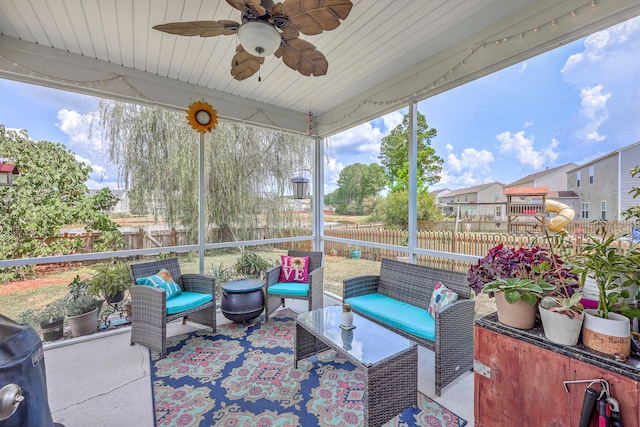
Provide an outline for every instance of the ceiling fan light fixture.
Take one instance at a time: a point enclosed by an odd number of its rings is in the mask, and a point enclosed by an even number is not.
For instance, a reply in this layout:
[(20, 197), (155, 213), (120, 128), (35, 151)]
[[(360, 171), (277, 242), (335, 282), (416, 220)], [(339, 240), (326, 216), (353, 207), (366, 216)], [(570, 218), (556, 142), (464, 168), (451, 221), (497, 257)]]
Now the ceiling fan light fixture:
[(252, 55), (265, 57), (274, 54), (280, 46), (281, 42), (281, 37), (278, 31), (271, 25), (257, 21), (243, 23), (238, 29), (237, 33), (240, 43), (246, 52)]

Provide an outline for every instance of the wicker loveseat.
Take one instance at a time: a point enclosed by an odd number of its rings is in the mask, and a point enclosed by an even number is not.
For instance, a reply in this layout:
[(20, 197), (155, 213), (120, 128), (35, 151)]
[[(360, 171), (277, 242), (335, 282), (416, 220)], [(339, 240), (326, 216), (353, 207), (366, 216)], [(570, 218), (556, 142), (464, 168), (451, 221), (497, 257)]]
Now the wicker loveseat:
[(130, 292), (132, 305), (131, 344), (137, 343), (160, 352), (162, 358), (166, 357), (166, 323), (181, 318), (183, 323), (187, 320), (211, 327), (215, 333), (216, 327), (216, 315), (215, 278), (197, 274), (181, 274), (177, 257), (168, 259), (131, 265), (134, 280), (144, 277), (155, 275), (163, 268), (169, 271), (173, 279), (181, 288), (182, 294), (170, 300), (169, 307), (165, 291), (156, 287), (136, 284), (130, 287)]
[[(471, 299), (471, 292), (466, 280), (466, 273), (454, 272), (387, 259), (383, 259), (379, 275), (358, 276), (344, 280), (343, 301), (352, 304), (353, 311), (406, 337), (435, 352), (435, 392), (439, 397), (443, 388), (465, 372), (471, 370), (473, 365), (473, 328), (475, 301)], [(458, 300), (443, 309), (435, 311), (435, 320), (428, 312), (431, 296), (438, 281), (442, 283), (448, 288), (458, 293)]]

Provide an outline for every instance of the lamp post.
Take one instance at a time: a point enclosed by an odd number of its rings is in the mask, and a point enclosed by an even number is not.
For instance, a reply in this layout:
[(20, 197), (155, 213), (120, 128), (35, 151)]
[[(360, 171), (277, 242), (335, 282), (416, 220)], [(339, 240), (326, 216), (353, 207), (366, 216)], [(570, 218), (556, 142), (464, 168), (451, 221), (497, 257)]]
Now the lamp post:
[(294, 199), (304, 199), (307, 193), (309, 184), (309, 180), (303, 177), (295, 177), (291, 179), (293, 187), (293, 191)]

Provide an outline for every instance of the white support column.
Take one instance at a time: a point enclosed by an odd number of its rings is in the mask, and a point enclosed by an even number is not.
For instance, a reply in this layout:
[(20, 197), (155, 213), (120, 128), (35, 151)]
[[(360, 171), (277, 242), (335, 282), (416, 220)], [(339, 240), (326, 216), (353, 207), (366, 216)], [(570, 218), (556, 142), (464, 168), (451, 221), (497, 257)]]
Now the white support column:
[(313, 249), (317, 251), (324, 251), (324, 175), (324, 146), (325, 140), (315, 136), (313, 182), (313, 192), (312, 201), (313, 207), (312, 212), (313, 218), (312, 223)]
[(199, 224), (198, 231), (199, 273), (204, 275), (204, 264), (205, 250), (204, 246), (206, 242), (205, 223), (205, 174), (204, 167), (205, 163), (204, 142), (204, 134), (200, 132), (199, 157)]
[(410, 262), (414, 263), (417, 261), (414, 249), (417, 242), (417, 102), (411, 101), (409, 105), (409, 133), (408, 156), (409, 165), (408, 182), (408, 242), (409, 250), (408, 254)]

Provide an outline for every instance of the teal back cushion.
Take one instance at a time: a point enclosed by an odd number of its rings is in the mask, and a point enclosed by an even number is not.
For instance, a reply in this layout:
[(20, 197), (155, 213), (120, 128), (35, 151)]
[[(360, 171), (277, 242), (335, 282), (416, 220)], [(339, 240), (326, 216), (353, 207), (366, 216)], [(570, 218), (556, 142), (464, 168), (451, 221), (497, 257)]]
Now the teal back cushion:
[(161, 269), (156, 275), (145, 277), (143, 277), (136, 279), (136, 283), (140, 285), (152, 286), (161, 289), (165, 290), (167, 300), (168, 300), (181, 294), (182, 291), (178, 284), (173, 280), (169, 272), (165, 269)]

